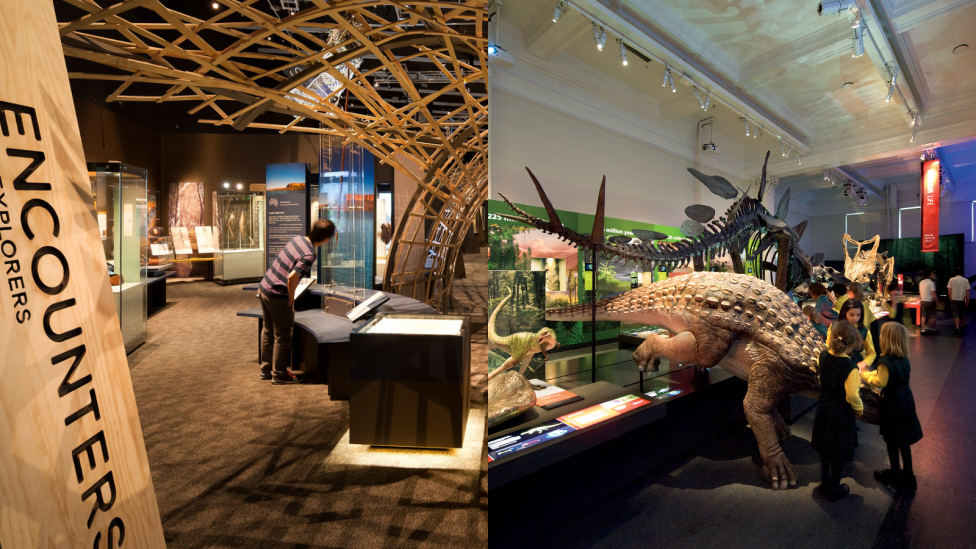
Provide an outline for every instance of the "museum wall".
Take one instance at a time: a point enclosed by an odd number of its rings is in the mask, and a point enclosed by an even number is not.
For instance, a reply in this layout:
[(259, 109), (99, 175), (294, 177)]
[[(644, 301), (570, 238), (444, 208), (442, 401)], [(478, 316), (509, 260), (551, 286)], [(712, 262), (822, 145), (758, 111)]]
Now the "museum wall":
[[(685, 168), (695, 165), (692, 161), (664, 151), (656, 147), (556, 111), (493, 87), (492, 94), (490, 199), (499, 199), (498, 192), (502, 192), (514, 202), (539, 205), (539, 198), (524, 168), (528, 166), (539, 179), (555, 206), (560, 209), (579, 212), (594, 212), (600, 181), (606, 175), (606, 216), (677, 226), (685, 219), (684, 208), (694, 203), (693, 189), (697, 181)], [(725, 211), (732, 203), (712, 194), (705, 189), (702, 193), (702, 203), (713, 206), (720, 213)], [(724, 174), (735, 185), (745, 188), (748, 184)], [(706, 168), (706, 173), (714, 174), (714, 170)]]
[(161, 134), (145, 126), (121, 116), (90, 101), (75, 98), (74, 103), (78, 119), (86, 162), (98, 162), (119, 161), (147, 169), (148, 173), (148, 190), (152, 192), (161, 190)]

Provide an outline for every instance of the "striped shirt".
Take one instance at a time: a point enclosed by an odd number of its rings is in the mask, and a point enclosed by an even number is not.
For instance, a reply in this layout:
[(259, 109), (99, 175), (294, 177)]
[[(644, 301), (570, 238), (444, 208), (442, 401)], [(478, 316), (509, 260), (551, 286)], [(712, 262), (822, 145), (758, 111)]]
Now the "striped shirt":
[(300, 278), (308, 276), (311, 268), (316, 258), (316, 253), (311, 243), (303, 236), (295, 236), (281, 251), (260, 282), (260, 288), (266, 294), (273, 297), (288, 298), (288, 276), (293, 271), (299, 274)]

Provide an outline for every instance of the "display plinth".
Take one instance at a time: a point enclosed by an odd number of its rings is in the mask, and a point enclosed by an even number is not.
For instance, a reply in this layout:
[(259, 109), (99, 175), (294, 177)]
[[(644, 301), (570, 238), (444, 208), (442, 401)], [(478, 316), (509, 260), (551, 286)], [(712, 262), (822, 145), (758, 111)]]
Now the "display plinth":
[(462, 316), (415, 315), (380, 313), (371, 321), (350, 334), (350, 443), (405, 447), (434, 448), (462, 448), (469, 403), (468, 388), (470, 384), (470, 319)]

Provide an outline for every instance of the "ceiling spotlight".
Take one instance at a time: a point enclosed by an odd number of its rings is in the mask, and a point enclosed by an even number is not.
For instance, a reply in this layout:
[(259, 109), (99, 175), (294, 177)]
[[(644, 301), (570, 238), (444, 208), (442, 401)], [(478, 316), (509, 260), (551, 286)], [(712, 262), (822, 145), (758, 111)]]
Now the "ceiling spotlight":
[(243, 186), (243, 185), (239, 183), (235, 185), (237, 190), (242, 190)]
[(917, 124), (913, 124), (913, 129), (912, 134), (910, 140), (910, 142), (914, 142), (915, 137), (918, 125)]
[(745, 128), (745, 134), (747, 137), (750, 136), (749, 126), (748, 121), (746, 118), (739, 118), (744, 122)]
[(787, 144), (786, 155), (785, 155), (787, 159), (788, 159), (793, 150), (791, 145)]
[(662, 87), (666, 87), (669, 81), (670, 74), (670, 70), (669, 66), (666, 65), (666, 69), (664, 73), (663, 78)]
[(566, 7), (565, 2), (559, 2), (555, 7), (552, 20), (554, 23), (557, 22), (564, 11)]
[(699, 94), (696, 86), (694, 89), (694, 95), (697, 100), (698, 101), (700, 106), (703, 110), (706, 108), (704, 103)]
[(781, 147), (781, 156), (785, 157), (786, 156), (786, 152), (785, 152), (782, 140), (781, 139), (779, 143)]
[(593, 25), (593, 33), (596, 45), (599, 51), (602, 51), (605, 44), (606, 38), (606, 32), (604, 28), (599, 26), (594, 22)]
[(496, 55), (498, 50), (497, 49), (495, 45), (489, 44), (487, 48), (487, 51), (488, 55), (492, 56)]
[(827, 171), (825, 169), (823, 172), (823, 177), (826, 182), (828, 179)]
[(899, 66), (896, 64), (893, 71), (892, 70), (892, 75), (888, 91), (885, 102), (890, 102), (891, 97), (896, 85), (896, 79), (898, 74)]
[(224, 182), (223, 185), (224, 188), (226, 189), (230, 187), (230, 184), (228, 182)]
[(851, 8), (854, 4), (854, 0), (826, 0), (819, 3), (817, 9), (818, 16), (822, 16), (837, 13)]
[(759, 126), (753, 133), (754, 138), (757, 138), (763, 129), (763, 126)]
[(798, 165), (802, 165), (801, 158), (799, 153), (798, 151), (797, 156)]
[(709, 106), (710, 100), (710, 92), (709, 90), (706, 94), (706, 98), (705, 103), (703, 107), (703, 109), (707, 111)]
[(863, 29), (861, 25), (852, 28), (852, 57), (856, 58), (864, 55)]
[(621, 59), (624, 66), (628, 65), (627, 55), (627, 51), (623, 40), (619, 40), (620, 50)]
[(219, 8), (219, 4), (216, 2), (215, 1), (212, 5), (213, 10), (214, 9), (218, 9)]

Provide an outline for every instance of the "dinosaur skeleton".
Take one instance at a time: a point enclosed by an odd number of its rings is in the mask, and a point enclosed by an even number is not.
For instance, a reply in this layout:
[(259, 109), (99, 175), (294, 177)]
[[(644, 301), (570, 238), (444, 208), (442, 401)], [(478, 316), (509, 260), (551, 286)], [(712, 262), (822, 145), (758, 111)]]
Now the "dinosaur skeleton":
[[(502, 215), (509, 219), (527, 224), (581, 247), (592, 250), (612, 260), (623, 260), (628, 264), (640, 265), (644, 270), (653, 270), (656, 265), (670, 269), (687, 266), (691, 262), (700, 270), (707, 259), (716, 255), (730, 254), (735, 272), (744, 275), (745, 269), (740, 255), (744, 250), (749, 261), (760, 259), (760, 277), (775, 274), (775, 284), (781, 291), (787, 291), (809, 278), (813, 266), (798, 244), (806, 225), (805, 221), (793, 229), (784, 221), (789, 201), (789, 190), (781, 201), (775, 217), (762, 204), (766, 183), (766, 163), (764, 165), (757, 197), (752, 199), (744, 192), (727, 211), (724, 217), (702, 225), (703, 230), (699, 235), (672, 242), (657, 242), (633, 239), (629, 243), (606, 241), (603, 237), (604, 220), (605, 176), (601, 185), (593, 228), (590, 234), (579, 233), (564, 226), (538, 180), (530, 170), (526, 168), (534, 184), (550, 220), (540, 219), (518, 208), (504, 194), (498, 193), (517, 215)], [(720, 196), (728, 196), (715, 190), (713, 185), (718, 181), (735, 191), (723, 177), (705, 175), (689, 168), (690, 172)], [(774, 252), (777, 256), (775, 264), (770, 261)]]
[[(877, 253), (880, 242), (880, 235), (876, 235), (872, 238), (864, 241), (856, 241), (850, 235), (845, 233), (843, 239), (845, 254), (845, 276), (854, 283), (867, 283), (873, 279), (877, 282), (878, 292), (882, 295), (886, 294), (888, 286), (893, 279), (894, 271), (894, 257), (887, 257), (887, 252)], [(848, 252), (848, 243), (856, 245), (857, 249), (852, 258)], [(869, 244), (873, 244), (869, 252), (862, 247)]]

